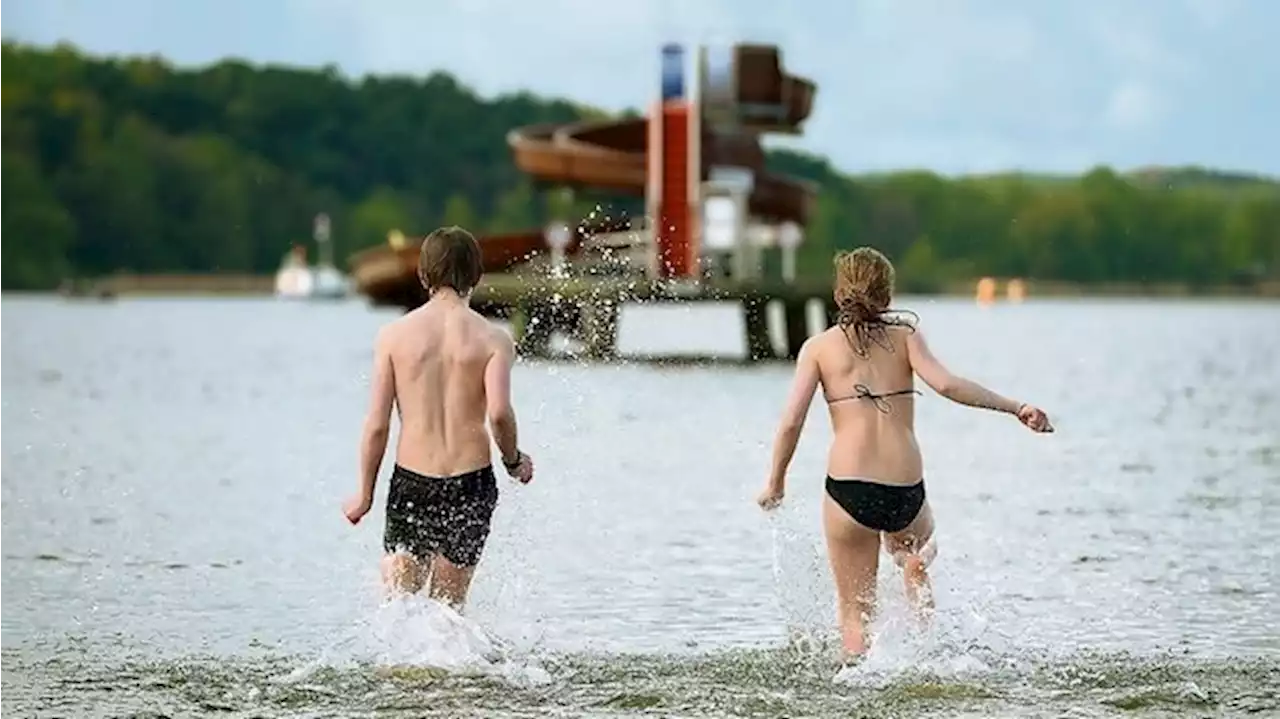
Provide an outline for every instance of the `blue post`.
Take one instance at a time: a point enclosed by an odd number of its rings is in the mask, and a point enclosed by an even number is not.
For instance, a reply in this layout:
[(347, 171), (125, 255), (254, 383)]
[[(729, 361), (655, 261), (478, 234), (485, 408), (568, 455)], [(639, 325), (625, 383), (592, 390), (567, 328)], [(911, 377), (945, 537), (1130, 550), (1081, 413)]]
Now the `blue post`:
[(684, 99), (684, 51), (682, 45), (675, 43), (667, 43), (662, 48), (661, 75), (661, 97), (662, 101)]

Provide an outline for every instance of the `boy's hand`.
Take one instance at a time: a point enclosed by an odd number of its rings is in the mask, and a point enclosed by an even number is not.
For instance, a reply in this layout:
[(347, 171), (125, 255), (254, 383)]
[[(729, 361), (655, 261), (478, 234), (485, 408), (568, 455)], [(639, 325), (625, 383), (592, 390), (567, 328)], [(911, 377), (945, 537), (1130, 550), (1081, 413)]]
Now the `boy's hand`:
[(524, 454), (520, 469), (518, 472), (517, 477), (522, 483), (527, 484), (533, 481), (534, 475), (534, 465), (531, 457)]
[(372, 498), (363, 496), (361, 492), (347, 499), (343, 504), (343, 512), (348, 521), (353, 525), (358, 524), (361, 519), (369, 512), (372, 506)]
[(517, 461), (515, 465), (505, 466), (509, 476), (523, 484), (528, 484), (533, 480), (534, 468), (531, 457), (523, 452), (519, 452)]

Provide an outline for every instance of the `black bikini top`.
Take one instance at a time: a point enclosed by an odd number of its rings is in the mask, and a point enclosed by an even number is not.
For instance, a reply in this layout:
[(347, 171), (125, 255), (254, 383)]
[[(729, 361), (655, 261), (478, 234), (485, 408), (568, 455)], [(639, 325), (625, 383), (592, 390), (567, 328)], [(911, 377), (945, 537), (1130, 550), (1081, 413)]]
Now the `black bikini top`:
[(828, 404), (842, 401), (867, 399), (872, 401), (873, 405), (880, 411), (887, 414), (892, 408), (887, 401), (888, 397), (913, 394), (922, 394), (916, 389), (906, 389), (882, 393), (874, 393), (865, 384), (855, 384), (854, 389), (854, 394), (847, 396), (827, 399)]
[[(865, 359), (869, 357), (865, 342), (868, 338), (890, 353), (894, 353), (894, 347), (882, 334), (887, 327), (897, 324), (879, 317), (872, 321), (858, 325), (859, 342), (849, 335), (847, 327), (843, 330), (850, 348), (856, 356)], [(886, 414), (892, 413), (892, 406), (886, 401), (889, 397), (922, 393), (912, 388), (882, 393), (874, 393), (864, 384), (854, 384), (854, 393), (847, 396), (827, 399), (828, 404), (850, 400), (871, 400), (876, 409)], [(878, 332), (865, 332), (866, 328), (880, 331)]]

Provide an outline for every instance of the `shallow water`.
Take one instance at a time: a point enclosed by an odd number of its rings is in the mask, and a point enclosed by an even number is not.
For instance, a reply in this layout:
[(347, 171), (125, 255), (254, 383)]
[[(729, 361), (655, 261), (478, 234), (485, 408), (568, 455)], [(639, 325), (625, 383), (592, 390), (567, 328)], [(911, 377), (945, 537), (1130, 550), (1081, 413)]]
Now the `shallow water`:
[[(355, 486), (356, 448), (373, 333), (390, 315), (353, 303), (308, 305), (252, 300), (127, 300), (102, 304), (7, 296), (3, 302), (3, 593), (3, 711), (12, 716), (634, 716), (1220, 716), (1280, 712), (1280, 621), (1275, 550), (1280, 527), (1280, 304), (1236, 302), (1044, 301), (982, 309), (961, 301), (903, 300), (920, 312), (933, 349), (956, 369), (1049, 409), (1059, 432), (1036, 437), (1005, 417), (958, 408), (930, 394), (918, 401), (918, 425), (939, 532), (937, 621), (924, 631), (908, 623), (896, 577), (882, 566), (883, 612), (873, 653), (863, 665), (841, 671), (832, 658), (832, 593), (817, 521), (827, 430), (820, 402), (798, 451), (786, 506), (770, 519), (753, 507), (790, 368), (525, 362), (514, 377), (523, 439), (540, 472), (529, 488), (506, 484), (466, 620), (425, 602), (379, 607), (375, 589), (381, 506), (354, 530), (340, 517), (339, 502)], [(737, 354), (737, 319), (728, 309), (627, 313), (620, 334), (625, 351), (678, 346)]]

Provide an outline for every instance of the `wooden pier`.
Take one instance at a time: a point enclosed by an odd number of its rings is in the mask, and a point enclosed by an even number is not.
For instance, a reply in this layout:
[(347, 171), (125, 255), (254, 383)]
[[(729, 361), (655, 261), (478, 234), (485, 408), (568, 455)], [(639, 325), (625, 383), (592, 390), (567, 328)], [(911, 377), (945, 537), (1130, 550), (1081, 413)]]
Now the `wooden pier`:
[[(808, 306), (815, 301), (820, 302), (827, 327), (834, 322), (836, 310), (829, 285), (818, 283), (796, 283), (770, 282), (738, 283), (726, 280), (680, 281), (649, 280), (635, 277), (583, 276), (562, 278), (520, 273), (487, 275), (472, 296), (472, 305), (485, 316), (510, 320), (522, 356), (548, 356), (551, 334), (560, 331), (583, 345), (582, 356), (603, 359), (617, 356), (617, 325), (621, 308), (628, 304), (691, 302), (734, 302), (742, 307), (746, 360), (794, 359), (809, 336)], [(784, 323), (785, 351), (777, 352), (769, 334), (768, 305), (779, 302)]]

